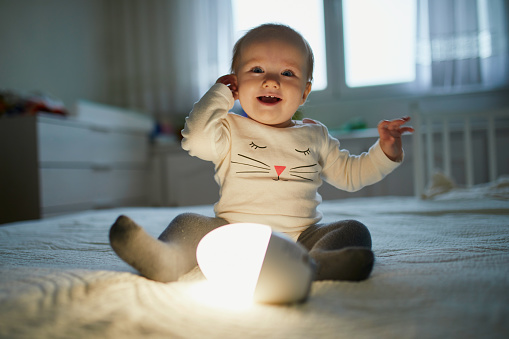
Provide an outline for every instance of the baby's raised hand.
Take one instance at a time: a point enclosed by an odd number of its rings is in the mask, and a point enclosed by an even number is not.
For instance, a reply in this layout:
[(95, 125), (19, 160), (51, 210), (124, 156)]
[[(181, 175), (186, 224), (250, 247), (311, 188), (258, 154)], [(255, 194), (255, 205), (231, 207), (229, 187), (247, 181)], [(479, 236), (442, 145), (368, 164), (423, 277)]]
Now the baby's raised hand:
[(215, 82), (217, 83), (221, 83), (229, 87), (235, 100), (239, 99), (238, 98), (237, 78), (235, 74), (229, 74), (221, 77)]
[(387, 157), (394, 161), (401, 161), (403, 154), (401, 135), (406, 132), (412, 132), (415, 130), (409, 126), (401, 126), (410, 120), (410, 117), (403, 117), (403, 118), (392, 120), (385, 120), (381, 121), (378, 125), (378, 130), (380, 137), (380, 145)]

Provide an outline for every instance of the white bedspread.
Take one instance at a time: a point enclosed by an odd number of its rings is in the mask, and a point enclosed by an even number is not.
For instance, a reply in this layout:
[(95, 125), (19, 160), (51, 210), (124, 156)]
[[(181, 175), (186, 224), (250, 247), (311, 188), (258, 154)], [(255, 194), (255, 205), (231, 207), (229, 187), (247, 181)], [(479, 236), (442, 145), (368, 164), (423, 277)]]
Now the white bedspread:
[(321, 207), (327, 221), (353, 218), (365, 223), (372, 233), (376, 262), (371, 279), (359, 283), (326, 281), (313, 283), (310, 298), (306, 303), (286, 306), (254, 305), (241, 309), (199, 299), (198, 294), (203, 278), (198, 268), (192, 271), (177, 282), (165, 284), (151, 281), (140, 276), (115, 256), (108, 243), (108, 229), (119, 214), (128, 214), (156, 237), (174, 216), (185, 211), (212, 214), (211, 206), (187, 208), (137, 208), (96, 211), (38, 221), (17, 223), (0, 227), (0, 338), (317, 338), (509, 338), (509, 202), (501, 200), (475, 200), (423, 201), (412, 198), (382, 197), (325, 202)]

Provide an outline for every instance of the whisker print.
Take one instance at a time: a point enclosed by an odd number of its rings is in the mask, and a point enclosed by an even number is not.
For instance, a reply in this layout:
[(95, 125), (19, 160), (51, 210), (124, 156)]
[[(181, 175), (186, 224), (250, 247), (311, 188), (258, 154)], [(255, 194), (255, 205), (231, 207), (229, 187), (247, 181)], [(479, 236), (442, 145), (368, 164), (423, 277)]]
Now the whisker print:
[(289, 170), (293, 170), (303, 168), (317, 166), (317, 164), (312, 164), (314, 165), (309, 165), (294, 167)]
[[(311, 167), (313, 167), (317, 166), (317, 164), (314, 164), (310, 165), (306, 165), (294, 167), (289, 170), (289, 175), (305, 180), (310, 181), (314, 181), (313, 179), (307, 178), (296, 174), (314, 174), (319, 172), (317, 171), (312, 171)], [(306, 171), (304, 170), (300, 171), (299, 169), (310, 169), (310, 171)]]
[[(268, 174), (272, 173), (273, 167), (261, 161), (243, 154), (238, 153), (237, 155), (250, 161), (255, 162), (255, 164), (239, 161), (231, 161), (232, 164), (236, 164), (252, 168), (252, 170), (246, 169), (240, 169), (234, 173), (241, 174)], [(315, 174), (319, 172), (316, 169), (317, 163), (314, 164), (298, 166), (291, 168), (287, 169), (289, 175), (293, 177), (308, 181), (314, 181), (313, 179), (307, 178), (301, 175), (310, 174)], [(288, 179), (283, 179), (278, 175), (277, 178), (273, 178), (273, 180), (278, 181), (288, 181)], [(278, 173), (278, 169), (282, 168), (281, 172), (287, 167), (281, 166), (276, 166), (276, 172)]]
[(312, 181), (314, 180), (307, 178), (297, 175), (293, 174), (290, 173), (291, 176), (297, 177), (305, 180)]
[(241, 173), (239, 174), (246, 173), (260, 173), (267, 174), (270, 172), (266, 171), (238, 171), (235, 173)]
[(265, 168), (263, 167), (250, 164), (244, 163), (239, 162), (231, 161), (231, 163), (243, 165), (253, 167), (262, 169), (266, 170), (270, 170), (267, 168)]
[(267, 169), (268, 169), (272, 168), (270, 166), (266, 164), (261, 161), (251, 158), (242, 154), (238, 154), (239, 156), (249, 159), (249, 160), (257, 162), (267, 167)]

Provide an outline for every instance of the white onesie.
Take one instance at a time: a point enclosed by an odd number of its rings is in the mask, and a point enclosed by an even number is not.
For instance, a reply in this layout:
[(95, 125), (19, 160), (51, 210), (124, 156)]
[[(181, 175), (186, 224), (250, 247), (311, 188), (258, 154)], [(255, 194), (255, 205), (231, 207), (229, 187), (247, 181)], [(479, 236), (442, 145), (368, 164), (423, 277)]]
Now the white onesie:
[(348, 151), (339, 149), (339, 141), (329, 135), (327, 128), (322, 124), (313, 120), (295, 121), (293, 126), (285, 128), (278, 128), (265, 125), (248, 118), (229, 112), (235, 102), (229, 88), (222, 84), (215, 84), (195, 105), (186, 122), (183, 132), (182, 146), (189, 154), (214, 163), (215, 167), (215, 179), (220, 187), (220, 198), (214, 208), (216, 216), (231, 222), (254, 222), (270, 225), (275, 231), (284, 232), (294, 239), (309, 226), (320, 221), (323, 215), (317, 209), (323, 198), (316, 192), (324, 180), (338, 188), (348, 191), (356, 191), (367, 185), (378, 182), (401, 163), (391, 161), (383, 152), (378, 141), (371, 147), (369, 151), (358, 156), (350, 155)]

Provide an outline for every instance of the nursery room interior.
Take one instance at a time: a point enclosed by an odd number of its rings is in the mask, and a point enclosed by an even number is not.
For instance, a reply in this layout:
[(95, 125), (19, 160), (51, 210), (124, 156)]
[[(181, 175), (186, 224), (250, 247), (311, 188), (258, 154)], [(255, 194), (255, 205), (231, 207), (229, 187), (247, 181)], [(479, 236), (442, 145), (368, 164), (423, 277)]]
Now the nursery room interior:
[[(509, 333), (509, 151), (509, 1), (503, 0), (75, 0), (0, 0), (0, 338), (118, 338), (158, 337), (183, 338), (437, 338), (506, 338)], [(289, 303), (237, 302), (230, 292), (215, 292), (198, 266), (173, 283), (152, 282), (118, 258), (109, 243), (108, 231), (119, 215), (128, 215), (156, 238), (178, 214), (189, 212), (212, 216), (220, 194), (212, 163), (190, 156), (181, 146), (181, 131), (193, 106), (221, 76), (229, 73), (234, 43), (250, 28), (273, 21), (291, 26), (306, 38), (314, 51), (315, 63), (312, 92), (293, 118), (319, 120), (350, 154), (366, 153), (379, 137), (377, 123), (406, 116), (415, 132), (402, 135), (404, 159), (399, 167), (379, 182), (355, 192), (342, 191), (324, 182), (319, 191), (324, 222), (345, 219), (361, 220), (371, 232), (375, 262), (370, 278), (360, 282), (312, 281), (305, 301)], [(242, 275), (240, 267), (230, 266), (230, 283)], [(231, 111), (245, 114), (238, 100)]]

